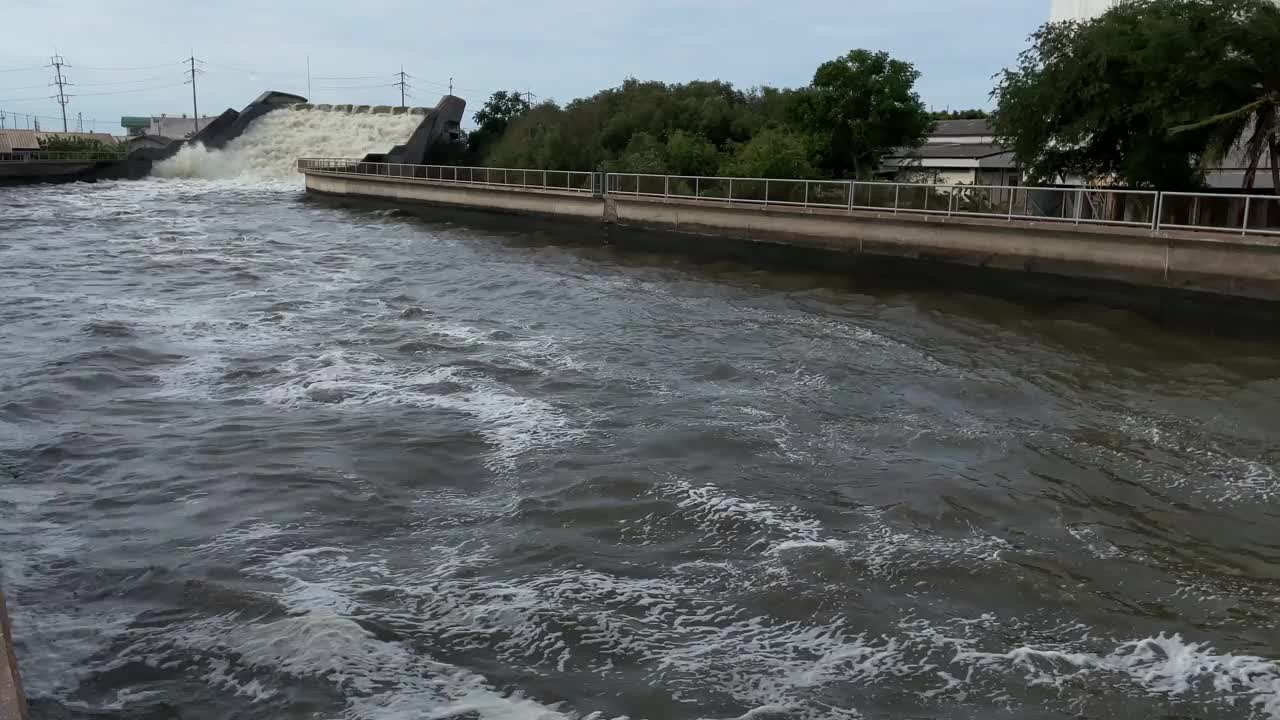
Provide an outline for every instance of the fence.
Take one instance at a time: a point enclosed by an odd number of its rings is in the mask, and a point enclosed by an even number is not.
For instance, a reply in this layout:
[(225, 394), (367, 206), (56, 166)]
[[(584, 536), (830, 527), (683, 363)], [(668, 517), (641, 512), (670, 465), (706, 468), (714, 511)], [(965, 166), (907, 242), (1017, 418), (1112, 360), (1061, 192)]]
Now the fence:
[(305, 158), (298, 161), (299, 172), (307, 170), (425, 180), (454, 184), (594, 194), (599, 190), (594, 180), (597, 174), (588, 172), (430, 165), (421, 165), (373, 162), (345, 159), (321, 158)]
[(1161, 204), (1158, 228), (1197, 231), (1227, 231), (1244, 235), (1280, 235), (1280, 197), (1263, 195), (1209, 194), (1166, 192), (1161, 194)]
[(1280, 196), (1167, 192), (1104, 188), (1001, 186), (665, 175), (630, 173), (600, 173), (515, 169), (393, 164), (322, 158), (298, 160), (299, 169), (342, 173), (412, 178), (450, 183), (627, 196), (659, 200), (786, 208), (827, 212), (873, 211), (894, 214), (917, 214), (1060, 223), (1122, 226), (1160, 230), (1204, 231), (1245, 235), (1280, 235)]
[(789, 206), (801, 208), (886, 211), (891, 212), (1057, 221), (1075, 223), (1095, 223), (1151, 227), (1155, 225), (1159, 193), (1154, 191), (1072, 188), (1034, 188), (1022, 186), (998, 186), (713, 177), (609, 173), (605, 185), (610, 194), (684, 200), (711, 200), (733, 205)]
[(119, 152), (23, 152), (21, 153), (0, 153), (0, 163), (56, 162), (79, 161), (107, 161), (123, 159), (126, 153)]

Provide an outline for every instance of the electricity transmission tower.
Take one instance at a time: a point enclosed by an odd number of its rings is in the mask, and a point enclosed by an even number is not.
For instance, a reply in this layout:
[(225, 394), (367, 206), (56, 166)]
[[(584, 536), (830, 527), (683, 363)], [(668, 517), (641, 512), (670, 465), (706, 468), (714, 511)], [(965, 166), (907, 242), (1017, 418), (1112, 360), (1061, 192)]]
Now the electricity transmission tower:
[(0, 130), (6, 129), (6, 120), (7, 116), (4, 111), (0, 111)]
[(83, 132), (83, 120), (82, 113), (78, 112), (77, 115), (77, 132)]
[(190, 77), (183, 84), (190, 84), (192, 88), (193, 116), (194, 128), (193, 135), (200, 131), (197, 98), (196, 77), (204, 72), (196, 67), (197, 63), (204, 64), (204, 61), (197, 59), (193, 54), (186, 60), (189, 64), (189, 69), (184, 73)]
[(394, 85), (399, 87), (401, 99), (401, 107), (406, 107), (405, 99), (408, 75), (404, 72), (403, 65), (401, 71), (396, 75), (400, 78)]
[(66, 106), (69, 100), (69, 96), (65, 93), (65, 86), (70, 85), (63, 73), (63, 67), (71, 67), (66, 64), (64, 58), (58, 54), (50, 57), (51, 62), (49, 66), (55, 70), (55, 79), (50, 85), (56, 85), (58, 89), (58, 94), (54, 97), (61, 107), (64, 132), (68, 131), (68, 127), (66, 113)]

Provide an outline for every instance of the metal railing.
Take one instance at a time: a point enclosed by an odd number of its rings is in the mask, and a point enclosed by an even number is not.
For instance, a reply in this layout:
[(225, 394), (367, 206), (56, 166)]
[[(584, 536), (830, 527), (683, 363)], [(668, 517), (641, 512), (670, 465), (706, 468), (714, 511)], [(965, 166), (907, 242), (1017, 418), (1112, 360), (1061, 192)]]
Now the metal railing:
[(54, 162), (79, 161), (103, 161), (123, 159), (126, 154), (122, 152), (24, 152), (22, 153), (0, 153), (0, 163)]
[(330, 158), (303, 158), (298, 160), (298, 171), (317, 171), (344, 174), (372, 175), (386, 177), (424, 180), (452, 184), (592, 194), (598, 190), (592, 180), (596, 174), (589, 172), (454, 166), (367, 162), (359, 160)]
[(1211, 232), (1244, 235), (1280, 235), (1280, 196), (1169, 192), (1106, 188), (961, 185), (831, 180), (662, 175), (635, 173), (601, 173), (521, 169), (392, 164), (329, 158), (305, 158), (298, 161), (298, 170), (408, 178), (444, 183), (635, 197), (657, 200), (765, 207), (832, 213), (867, 212), (984, 218), (997, 220), (1121, 226), (1159, 231)]
[(1280, 235), (1280, 197), (1273, 195), (1241, 194), (1216, 194), (1173, 192), (1162, 192), (1160, 199), (1160, 207), (1157, 229), (1199, 231), (1226, 231), (1243, 235)]
[(712, 201), (729, 205), (755, 205), (854, 211), (871, 211), (1028, 220), (1155, 227), (1159, 193), (1154, 191), (1078, 188), (1044, 188), (1020, 186), (997, 186), (698, 176), (672, 176), (626, 173), (609, 173), (605, 185), (607, 193), (672, 200)]

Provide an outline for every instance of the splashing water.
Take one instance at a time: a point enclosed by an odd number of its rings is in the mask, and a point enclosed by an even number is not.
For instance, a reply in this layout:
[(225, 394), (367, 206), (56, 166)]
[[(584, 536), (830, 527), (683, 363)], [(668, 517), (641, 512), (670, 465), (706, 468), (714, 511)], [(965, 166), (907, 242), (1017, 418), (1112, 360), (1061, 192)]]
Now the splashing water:
[(295, 110), (290, 108), (273, 111), (255, 121), (244, 134), (230, 142), (223, 149), (209, 149), (200, 143), (185, 146), (174, 156), (156, 165), (152, 174), (163, 177), (183, 177), (213, 179), (288, 179), (295, 175), (295, 164), (299, 157), (361, 157), (370, 152), (385, 152), (408, 139), (423, 119), (418, 115), (358, 114), (309, 110)]

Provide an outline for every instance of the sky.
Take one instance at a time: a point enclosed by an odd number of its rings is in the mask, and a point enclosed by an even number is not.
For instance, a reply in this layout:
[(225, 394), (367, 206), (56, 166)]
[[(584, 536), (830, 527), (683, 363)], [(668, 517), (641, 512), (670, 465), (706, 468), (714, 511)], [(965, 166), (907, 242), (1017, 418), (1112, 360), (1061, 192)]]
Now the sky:
[[(916, 90), (933, 109), (988, 107), (993, 74), (1014, 63), (1031, 33), (1048, 19), (1050, 0), (585, 0), (238, 0), (192, 2), (113, 0), (6, 0), (4, 43), (0, 43), (0, 112), (6, 113), (5, 127), (26, 126), (25, 114), (39, 115), (42, 129), (61, 129), (60, 109), (49, 86), (54, 70), (46, 67), (55, 51), (67, 62), (70, 130), (82, 114), (84, 129), (121, 133), (120, 116), (191, 113), (191, 86), (183, 84), (186, 57), (199, 58), (197, 86), (201, 116), (244, 106), (266, 89), (295, 92), (319, 103), (399, 104), (396, 72), (408, 72), (412, 105), (433, 106), (450, 82), (474, 111), (495, 89), (531, 90), (536, 98), (565, 102), (621, 83), (626, 77), (671, 82), (720, 78), (741, 87), (806, 85), (818, 65), (856, 48), (883, 50), (914, 64), (921, 74)], [(306, 83), (309, 57), (312, 91)]]

